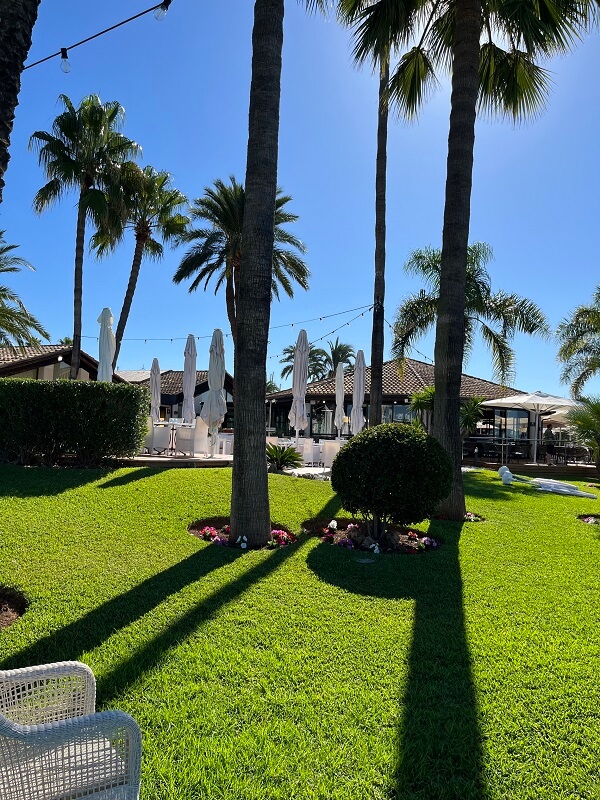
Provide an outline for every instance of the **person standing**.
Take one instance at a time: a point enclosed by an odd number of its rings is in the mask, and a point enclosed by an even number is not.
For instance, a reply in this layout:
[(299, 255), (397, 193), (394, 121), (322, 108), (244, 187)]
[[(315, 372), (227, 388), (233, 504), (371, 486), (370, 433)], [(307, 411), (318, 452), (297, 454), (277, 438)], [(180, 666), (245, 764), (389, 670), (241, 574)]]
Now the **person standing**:
[(555, 435), (552, 429), (552, 424), (548, 423), (547, 427), (543, 435), (543, 440), (546, 446), (546, 464), (549, 465), (555, 462)]

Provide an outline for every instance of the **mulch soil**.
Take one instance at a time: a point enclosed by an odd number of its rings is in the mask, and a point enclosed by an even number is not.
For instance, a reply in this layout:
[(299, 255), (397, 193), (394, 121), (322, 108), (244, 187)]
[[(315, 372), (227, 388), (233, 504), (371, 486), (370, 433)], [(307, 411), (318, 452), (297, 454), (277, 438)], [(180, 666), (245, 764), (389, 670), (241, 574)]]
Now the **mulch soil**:
[(6, 628), (26, 612), (28, 604), (26, 598), (22, 593), (12, 587), (0, 586), (0, 629)]

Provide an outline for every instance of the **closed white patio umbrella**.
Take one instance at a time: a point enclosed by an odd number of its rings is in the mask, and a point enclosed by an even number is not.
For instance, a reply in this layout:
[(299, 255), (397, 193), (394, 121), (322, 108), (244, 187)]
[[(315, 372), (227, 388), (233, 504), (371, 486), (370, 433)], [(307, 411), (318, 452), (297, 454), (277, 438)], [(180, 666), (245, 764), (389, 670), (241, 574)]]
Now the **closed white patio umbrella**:
[(183, 391), (183, 407), (182, 411), (183, 421), (190, 424), (195, 421), (195, 416), (194, 395), (197, 377), (196, 372), (196, 360), (197, 354), (195, 341), (195, 337), (190, 333), (187, 338), (184, 354)]
[(225, 371), (225, 358), (223, 336), (221, 329), (215, 329), (211, 340), (209, 361), (208, 380), (209, 390), (200, 415), (209, 428), (210, 442), (210, 457), (214, 457), (214, 444), (217, 433), (225, 418), (227, 407), (224, 389)]
[(97, 381), (112, 382), (113, 374), (113, 369), (112, 365), (116, 347), (116, 342), (112, 327), (114, 319), (110, 308), (104, 308), (100, 316), (97, 321), (100, 325), (99, 346), (99, 360)]
[(351, 431), (354, 436), (364, 428), (364, 419), (362, 407), (364, 402), (365, 384), (365, 363), (363, 350), (359, 350), (356, 355), (353, 380), (353, 403), (351, 415)]
[(529, 394), (521, 394), (482, 402), (483, 406), (491, 407), (512, 408), (518, 408), (530, 411), (535, 414), (535, 422), (533, 442), (533, 461), (536, 462), (537, 458), (538, 424), (540, 414), (549, 413), (560, 411), (563, 412), (578, 405), (577, 401), (562, 397), (555, 396), (539, 391)]
[(343, 364), (339, 363), (337, 366), (335, 376), (335, 385), (336, 407), (334, 422), (337, 429), (337, 438), (340, 439), (342, 430), (344, 423), (344, 371)]
[(309, 344), (306, 331), (302, 329), (299, 334), (296, 345), (294, 354), (293, 373), (293, 382), (292, 391), (293, 395), (292, 404), (288, 417), (291, 427), (295, 429), (296, 433), (296, 443), (298, 445), (299, 431), (305, 429), (308, 425), (308, 421), (305, 408), (305, 398), (308, 373), (308, 366)]
[(151, 402), (150, 415), (154, 423), (160, 421), (161, 383), (161, 377), (159, 363), (157, 358), (154, 358), (152, 364), (150, 374), (150, 382)]

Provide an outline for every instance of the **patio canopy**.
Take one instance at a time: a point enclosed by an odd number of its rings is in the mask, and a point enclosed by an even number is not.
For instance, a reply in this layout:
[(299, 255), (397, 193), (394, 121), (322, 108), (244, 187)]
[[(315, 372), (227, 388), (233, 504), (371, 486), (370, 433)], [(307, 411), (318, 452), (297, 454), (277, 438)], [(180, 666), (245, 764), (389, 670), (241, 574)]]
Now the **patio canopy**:
[(533, 460), (536, 461), (537, 457), (538, 423), (540, 414), (549, 414), (555, 412), (564, 412), (578, 405), (577, 401), (562, 397), (555, 396), (539, 391), (529, 394), (521, 394), (485, 401), (481, 404), (486, 407), (517, 408), (529, 411), (535, 414), (535, 432), (533, 446)]

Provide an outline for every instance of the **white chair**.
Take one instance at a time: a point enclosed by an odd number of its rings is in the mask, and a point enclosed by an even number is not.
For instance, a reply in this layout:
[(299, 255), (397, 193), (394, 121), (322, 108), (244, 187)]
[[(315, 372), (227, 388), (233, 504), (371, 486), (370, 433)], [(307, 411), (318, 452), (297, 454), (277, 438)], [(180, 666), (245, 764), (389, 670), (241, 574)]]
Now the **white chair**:
[(274, 436), (267, 436), (266, 439), (266, 444), (278, 445), (278, 437)]
[(169, 449), (171, 436), (171, 425), (154, 425), (153, 442), (153, 452), (160, 454), (167, 454)]
[(331, 468), (333, 461), (340, 449), (341, 442), (337, 441), (324, 441), (322, 444), (322, 460), (325, 468)]
[(147, 432), (142, 446), (139, 455), (146, 453), (151, 455), (153, 451), (154, 433), (154, 426), (152, 417), (148, 415), (147, 422)]
[(303, 455), (303, 463), (308, 466), (318, 465), (320, 462), (320, 446), (313, 441), (311, 437), (304, 440), (302, 457)]
[(206, 455), (208, 443), (208, 427), (202, 418), (198, 415), (193, 426), (185, 427), (177, 427), (176, 434), (176, 446), (177, 452), (180, 452), (190, 457), (201, 455)]
[(79, 662), (64, 662), (0, 672), (0, 797), (4, 800), (70, 800), (83, 797), (96, 800), (138, 800), (140, 787), (141, 733), (136, 721), (126, 713), (118, 711), (95, 713), (95, 679), (89, 667)]

